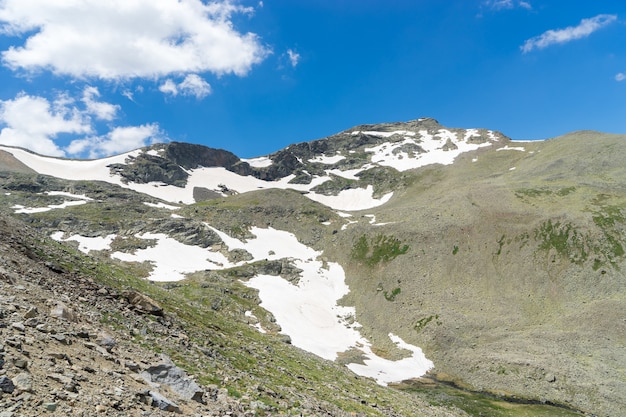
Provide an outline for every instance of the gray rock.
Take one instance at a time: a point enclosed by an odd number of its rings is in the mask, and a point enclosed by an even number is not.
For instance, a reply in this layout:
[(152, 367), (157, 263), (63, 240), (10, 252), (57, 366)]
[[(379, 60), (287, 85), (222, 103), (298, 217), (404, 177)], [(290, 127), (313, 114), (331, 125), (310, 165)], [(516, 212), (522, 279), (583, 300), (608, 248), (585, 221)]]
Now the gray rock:
[(11, 393), (15, 390), (15, 386), (11, 379), (5, 376), (1, 376), (0, 379), (0, 391), (4, 392), (5, 393)]
[(24, 369), (28, 366), (28, 362), (24, 359), (20, 358), (17, 358), (13, 360), (13, 363), (17, 368)]
[(52, 337), (52, 338), (65, 345), (70, 345), (72, 341), (63, 334), (54, 334), (50, 336)]
[(16, 322), (11, 324), (11, 328), (12, 328), (21, 332), (23, 332), (25, 331), (25, 327), (23, 323), (21, 322)]
[(17, 389), (23, 392), (31, 392), (33, 388), (33, 383), (32, 376), (28, 373), (24, 372), (17, 375), (13, 378), (13, 383)]
[(545, 381), (551, 383), (556, 382), (556, 376), (553, 374), (549, 373), (545, 375)]
[(17, 281), (17, 279), (16, 274), (13, 273), (8, 271), (2, 267), (0, 267), (0, 280), (1, 280), (11, 285), (14, 285)]
[(125, 367), (134, 372), (135, 372), (139, 371), (140, 368), (138, 364), (134, 362), (130, 361), (126, 361), (124, 364)]
[(33, 318), (37, 316), (38, 315), (38, 311), (36, 307), (32, 307), (27, 310), (28, 311), (24, 314), (24, 318), (27, 319)]
[(96, 343), (100, 346), (106, 349), (107, 352), (111, 352), (112, 349), (117, 345), (117, 341), (110, 335), (108, 333), (102, 332), (97, 336)]
[(162, 410), (171, 412), (182, 413), (182, 411), (179, 406), (175, 403), (169, 400), (165, 397), (159, 393), (155, 391), (150, 391), (149, 394), (152, 400), (151, 404), (153, 407), (157, 407)]
[(156, 383), (168, 386), (173, 391), (178, 394), (181, 398), (188, 400), (193, 400), (199, 402), (203, 401), (204, 390), (181, 369), (174, 364), (168, 356), (162, 354), (163, 363), (155, 366), (148, 367), (145, 371), (140, 374), (148, 383)]
[(57, 302), (56, 306), (51, 310), (50, 315), (55, 318), (62, 319), (72, 322), (77, 322), (78, 318), (74, 312), (71, 309), (61, 302)]
[(129, 303), (138, 311), (140, 312), (158, 316), (163, 316), (163, 310), (161, 306), (155, 301), (149, 297), (140, 293), (136, 291), (128, 291), (124, 293), (124, 295)]
[(57, 403), (43, 403), (43, 407), (46, 411), (53, 412), (57, 409)]

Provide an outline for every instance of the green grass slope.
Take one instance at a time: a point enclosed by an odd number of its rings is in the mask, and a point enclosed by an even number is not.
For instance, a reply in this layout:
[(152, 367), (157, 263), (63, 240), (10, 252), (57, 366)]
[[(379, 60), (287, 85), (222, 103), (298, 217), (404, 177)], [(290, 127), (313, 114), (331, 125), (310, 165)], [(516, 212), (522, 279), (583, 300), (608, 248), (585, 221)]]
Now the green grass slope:
[[(373, 227), (363, 220), (337, 236), (331, 251), (347, 269), (348, 282), (353, 292), (344, 301), (357, 306), (357, 319), (385, 351), (394, 352), (386, 336), (390, 331), (423, 348), (436, 365), (435, 373), (448, 374), (476, 389), (568, 405), (598, 415), (622, 415), (626, 410), (626, 350), (626, 278), (624, 274), (626, 239), (626, 136), (582, 132), (542, 142), (509, 144), (525, 151), (485, 149), (461, 156), (453, 166), (428, 167), (414, 172), (414, 183), (386, 205), (363, 214), (376, 214), (376, 221), (389, 224)], [(379, 235), (395, 239), (407, 250), (397, 256), (370, 263), (358, 253), (364, 239), (376, 240)]]

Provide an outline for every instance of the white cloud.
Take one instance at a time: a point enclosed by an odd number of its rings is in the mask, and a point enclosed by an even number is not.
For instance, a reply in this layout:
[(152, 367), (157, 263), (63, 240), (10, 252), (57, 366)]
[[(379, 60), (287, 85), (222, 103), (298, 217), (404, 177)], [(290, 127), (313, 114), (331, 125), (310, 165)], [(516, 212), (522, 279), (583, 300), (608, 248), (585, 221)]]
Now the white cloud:
[(621, 73), (616, 74), (615, 79), (616, 81), (620, 82), (625, 80), (626, 78), (626, 73), (619, 72)]
[(179, 84), (179, 88), (184, 95), (190, 95), (195, 96), (198, 100), (203, 98), (211, 93), (211, 87), (209, 83), (196, 74), (188, 74), (181, 84)]
[(200, 0), (84, 0), (62, 1), (36, 0), (2, 0), (0, 4), (0, 33), (29, 36), (22, 46), (13, 46), (1, 53), (5, 65), (14, 70), (22, 69), (28, 71), (49, 70), (56, 74), (114, 80), (137, 78), (158, 78), (173, 74), (210, 72), (220, 75), (230, 73), (242, 76), (248, 73), (253, 65), (262, 61), (270, 52), (254, 33), (240, 33), (235, 29), (231, 18), (234, 14), (251, 13), (253, 9), (240, 6), (226, 0), (206, 4)]
[(516, 0), (518, 1), (510, 0), (486, 0), (483, 4), (489, 8), (495, 10), (499, 10), (519, 8), (523, 8), (528, 10), (532, 10), (532, 5), (527, 1)]
[(300, 56), (298, 53), (291, 49), (288, 49), (287, 52), (291, 65), (295, 68), (299, 62), (300, 58)]
[(88, 112), (94, 115), (101, 120), (112, 121), (115, 117), (120, 107), (121, 106), (95, 100), (101, 95), (97, 87), (88, 86), (84, 89), (82, 100), (86, 106)]
[(165, 94), (170, 94), (174, 96), (178, 95), (178, 87), (174, 81), (170, 79), (167, 79), (163, 84), (159, 86), (159, 90)]
[(92, 134), (92, 127), (88, 118), (72, 105), (72, 100), (63, 95), (52, 103), (45, 98), (27, 95), (22, 93), (12, 100), (0, 101), (0, 124), (5, 126), (0, 132), (0, 143), (12, 146), (17, 146), (29, 149), (37, 153), (55, 156), (64, 156), (64, 151), (52, 140), (60, 134)]
[(159, 86), (159, 90), (165, 94), (169, 94), (176, 97), (179, 94), (186, 96), (195, 96), (198, 100), (203, 98), (212, 93), (210, 84), (196, 74), (188, 74), (181, 83), (177, 84), (172, 79), (167, 79), (164, 83)]
[[(168, 139), (156, 123), (137, 126), (115, 127), (106, 134), (98, 136), (91, 115), (100, 120), (110, 121), (115, 118), (119, 106), (97, 101), (99, 94), (95, 87), (86, 87), (83, 92), (82, 102), (84, 106), (78, 107), (79, 103), (63, 93), (51, 102), (47, 98), (20, 93), (15, 99), (0, 102), (0, 144), (25, 148), (40, 154), (61, 157), (68, 155), (95, 158), (124, 152)], [(58, 144), (59, 135), (76, 137), (66, 148)]]
[(617, 19), (616, 15), (601, 14), (592, 18), (583, 19), (578, 26), (571, 26), (563, 29), (549, 30), (538, 36), (528, 39), (521, 47), (522, 53), (527, 53), (535, 49), (542, 49), (555, 44), (560, 44), (587, 37), (597, 30), (610, 24)]
[(88, 154), (88, 158), (98, 158), (121, 153), (166, 140), (165, 136), (161, 131), (157, 123), (138, 126), (122, 127), (117, 127), (104, 136), (92, 137), (85, 138), (72, 141), (67, 148), (67, 152), (71, 155)]

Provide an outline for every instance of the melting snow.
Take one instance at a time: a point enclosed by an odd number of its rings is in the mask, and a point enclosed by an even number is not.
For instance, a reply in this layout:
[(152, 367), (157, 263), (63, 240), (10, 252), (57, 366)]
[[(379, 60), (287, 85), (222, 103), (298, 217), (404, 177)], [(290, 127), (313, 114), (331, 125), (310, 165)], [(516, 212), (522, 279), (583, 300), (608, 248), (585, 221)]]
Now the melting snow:
[(464, 140), (467, 141), (467, 140), (472, 138), (473, 137), (480, 137), (480, 135), (477, 129), (467, 129), (464, 136)]
[(253, 325), (259, 332), (264, 333), (268, 333), (262, 327), (260, 323), (258, 322), (258, 318), (251, 312), (253, 311), (247, 311), (244, 313), (245, 317), (246, 317), (252, 318), (255, 322)]
[(389, 201), (393, 195), (393, 192), (386, 194), (379, 199), (375, 199), (373, 196), (373, 185), (368, 185), (366, 189), (359, 188), (343, 190), (336, 196), (328, 196), (320, 194), (315, 194), (311, 193), (307, 194), (310, 199), (321, 203), (329, 207), (340, 210), (351, 211), (362, 210), (377, 207)]
[(506, 146), (496, 149), (496, 151), (509, 150), (520, 151), (524, 152), (525, 150), (525, 148), (523, 147), (509, 147), (507, 144)]
[(491, 130), (488, 130), (487, 134), (488, 134), (489, 139), (493, 141), (499, 141), (499, 137)]
[(233, 266), (223, 254), (196, 246), (186, 245), (164, 234), (143, 233), (135, 236), (142, 239), (154, 239), (158, 242), (154, 246), (138, 250), (133, 253), (114, 252), (110, 257), (128, 262), (142, 262), (147, 261), (153, 264), (154, 268), (149, 277), (151, 281), (177, 281), (185, 278), (185, 274), (206, 269), (219, 269)]
[(181, 208), (178, 206), (169, 205), (164, 203), (156, 203), (144, 202), (143, 204), (148, 206), (151, 207), (158, 208), (162, 208), (172, 210), (177, 210)]
[(84, 253), (88, 254), (92, 250), (98, 251), (101, 250), (107, 250), (111, 248), (111, 244), (116, 237), (115, 234), (108, 235), (105, 237), (87, 237), (76, 234), (71, 236), (67, 238), (63, 238), (64, 232), (59, 231), (52, 234), (51, 238), (57, 241), (77, 241), (79, 244), (79, 250)]
[[(383, 138), (387, 138), (396, 135), (411, 136), (415, 136), (416, 134), (415, 132), (411, 131), (402, 130), (399, 130), (395, 131), (388, 132), (372, 131), (365, 131), (361, 132), (357, 131), (356, 134), (362, 133), (362, 134)], [(355, 131), (351, 134), (355, 135)]]
[[(411, 351), (413, 356), (397, 361), (390, 361), (375, 355), (368, 340), (359, 333), (360, 326), (355, 320), (355, 308), (336, 305), (338, 300), (350, 291), (345, 282), (345, 272), (339, 264), (330, 262), (325, 263), (317, 259), (322, 253), (300, 243), (293, 234), (273, 229), (262, 229), (254, 227), (250, 231), (256, 237), (243, 242), (215, 229), (230, 250), (238, 248), (247, 250), (255, 258), (251, 262), (262, 259), (292, 259), (295, 266), (303, 271), (296, 285), (276, 276), (258, 275), (249, 280), (246, 285), (259, 291), (261, 306), (272, 312), (283, 332), (290, 336), (292, 344), (326, 359), (335, 360), (339, 353), (355, 348), (361, 350), (366, 358), (363, 364), (352, 364), (348, 365), (355, 373), (375, 378), (379, 384), (386, 385), (387, 383), (420, 376), (433, 366), (418, 347), (407, 344), (395, 335), (388, 335), (399, 347)], [(144, 233), (136, 236), (142, 239), (154, 239), (157, 243), (152, 247), (138, 250), (133, 254), (117, 252), (111, 254), (113, 258), (131, 262), (150, 262), (155, 266), (148, 279), (156, 281), (170, 281), (183, 279), (186, 273), (207, 269), (221, 269), (246, 263), (231, 264), (223, 254), (195, 246), (185, 245), (163, 234)], [(109, 249), (115, 235), (91, 238), (75, 235), (63, 239), (63, 232), (56, 232), (51, 236), (57, 240), (77, 240), (82, 251)], [(258, 322), (255, 326), (261, 332), (265, 331)], [(249, 311), (244, 314), (248, 317), (255, 317)]]
[(340, 155), (330, 156), (320, 155), (308, 160), (309, 162), (314, 163), (319, 163), (332, 165), (346, 158), (344, 157), (346, 156)]
[(376, 216), (372, 214), (367, 214), (363, 216), (366, 217), (370, 218), (370, 219), (369, 223), (374, 226), (383, 226), (388, 224), (392, 224), (395, 222), (388, 222), (380, 223), (376, 223)]
[(412, 378), (415, 378), (416, 373), (423, 375), (434, 366), (433, 362), (427, 359), (420, 348), (406, 343), (399, 337), (390, 333), (388, 336), (399, 348), (408, 350), (412, 352), (412, 356), (396, 361), (391, 361), (374, 355), (369, 348), (368, 358), (364, 360), (364, 364), (348, 364), (347, 367), (357, 374), (374, 378), (380, 385), (386, 385), (392, 382), (396, 382)]
[(55, 191), (47, 191), (46, 194), (52, 196), (62, 196), (88, 201), (93, 201), (93, 199), (86, 196), (87, 195), (81, 194), (79, 195), (67, 192)]
[[(438, 133), (433, 136), (424, 130), (420, 131), (421, 140), (406, 138), (403, 142), (386, 143), (370, 148), (366, 148), (365, 151), (373, 153), (371, 161), (380, 165), (392, 167), (400, 171), (404, 171), (432, 164), (440, 164), (447, 165), (453, 163), (457, 156), (465, 152), (472, 151), (485, 146), (491, 146), (490, 142), (479, 144), (468, 143), (462, 140), (458, 140), (456, 134), (445, 129), (440, 129)], [(425, 152), (421, 153), (412, 152), (410, 154), (401, 148), (407, 146), (418, 146)], [(456, 148), (451, 147), (445, 150), (445, 145), (449, 140)]]
[(24, 206), (20, 205), (15, 205), (10, 208), (15, 209), (15, 213), (19, 214), (20, 213), (24, 213), (28, 214), (45, 212), (50, 211), (54, 209), (60, 209), (72, 206), (76, 206), (85, 204), (88, 202), (84, 200), (80, 200), (76, 201), (66, 201), (60, 204), (56, 205), (49, 205), (45, 207), (28, 208)]
[(258, 158), (246, 159), (240, 159), (244, 162), (247, 162), (251, 167), (258, 168), (263, 168), (271, 166), (273, 162), (270, 158), (266, 157), (256, 157)]

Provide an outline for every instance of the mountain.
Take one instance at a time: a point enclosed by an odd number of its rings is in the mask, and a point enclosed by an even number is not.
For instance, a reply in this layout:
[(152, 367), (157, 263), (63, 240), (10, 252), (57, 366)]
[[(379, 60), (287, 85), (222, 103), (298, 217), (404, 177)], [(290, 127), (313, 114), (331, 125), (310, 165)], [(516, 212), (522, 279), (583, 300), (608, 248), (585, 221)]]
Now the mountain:
[[(264, 157), (243, 160), (228, 151), (172, 141), (101, 160), (70, 160), (45, 157), (20, 149), (0, 146), (1, 214), (8, 230), (15, 230), (3, 253), (6, 275), (22, 277), (5, 281), (14, 306), (2, 317), (6, 334), (53, 345), (33, 326), (25, 326), (27, 306), (38, 302), (25, 298), (24, 289), (42, 299), (74, 303), (81, 317), (65, 335), (81, 358), (107, 334), (119, 343), (108, 352), (126, 388), (111, 412), (123, 415), (152, 410), (149, 383), (137, 377), (154, 368), (171, 366), (200, 382), (202, 403), (183, 396), (170, 387), (156, 393), (182, 403), (184, 413), (246, 413), (299, 415), (567, 415), (622, 415), (625, 410), (626, 281), (623, 274), (626, 241), (625, 136), (581, 131), (544, 141), (518, 142), (490, 129), (447, 129), (431, 118), (408, 122), (358, 126), (320, 140), (296, 144)], [(50, 365), (34, 359), (26, 372), (5, 360), (6, 380), (30, 374), (35, 386)], [(81, 399), (60, 395), (45, 403), (70, 408)], [(94, 378), (86, 377), (77, 393), (98, 392)], [(4, 342), (5, 356), (18, 357), (12, 344)], [(84, 368), (74, 366), (65, 372), (82, 376)], [(20, 404), (12, 393), (4, 404)], [(124, 359), (138, 366), (123, 368)], [(27, 269), (41, 271), (35, 278)], [(91, 327), (78, 336), (86, 322)]]

